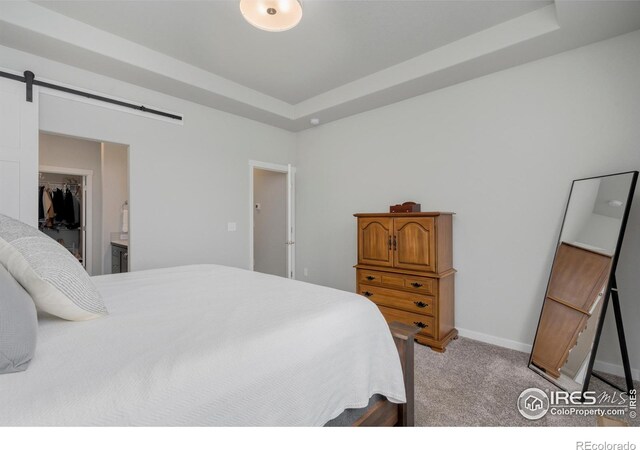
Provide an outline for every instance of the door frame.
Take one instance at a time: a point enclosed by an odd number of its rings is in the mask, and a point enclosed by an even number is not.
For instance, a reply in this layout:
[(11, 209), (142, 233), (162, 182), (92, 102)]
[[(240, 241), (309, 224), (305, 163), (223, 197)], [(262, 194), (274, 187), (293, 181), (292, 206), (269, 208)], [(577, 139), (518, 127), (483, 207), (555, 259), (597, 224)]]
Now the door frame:
[(295, 279), (295, 176), (296, 169), (291, 164), (285, 165), (265, 162), (253, 160), (249, 160), (249, 270), (253, 271), (255, 266), (254, 255), (254, 169), (260, 169), (280, 173), (287, 174), (287, 228), (291, 227), (287, 231), (289, 246), (287, 253), (287, 272), (288, 278)]
[(83, 255), (85, 263), (85, 268), (88, 273), (92, 275), (93, 266), (92, 262), (93, 254), (93, 222), (92, 218), (93, 214), (93, 206), (92, 202), (93, 188), (93, 170), (45, 165), (39, 165), (39, 172), (69, 175), (82, 177), (84, 186), (84, 190), (83, 194), (86, 206), (83, 211), (84, 221), (84, 241), (85, 251)]

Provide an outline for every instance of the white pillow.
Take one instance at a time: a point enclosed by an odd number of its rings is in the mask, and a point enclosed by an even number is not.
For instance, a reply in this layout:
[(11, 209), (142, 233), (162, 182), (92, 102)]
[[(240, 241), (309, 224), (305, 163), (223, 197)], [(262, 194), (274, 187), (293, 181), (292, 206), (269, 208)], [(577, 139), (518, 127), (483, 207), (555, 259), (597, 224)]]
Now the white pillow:
[(85, 320), (97, 318), (108, 313), (101, 297), (85, 270), (75, 258), (60, 244), (36, 229), (16, 220), (0, 214), (0, 261), (31, 296), (38, 309), (67, 320)]

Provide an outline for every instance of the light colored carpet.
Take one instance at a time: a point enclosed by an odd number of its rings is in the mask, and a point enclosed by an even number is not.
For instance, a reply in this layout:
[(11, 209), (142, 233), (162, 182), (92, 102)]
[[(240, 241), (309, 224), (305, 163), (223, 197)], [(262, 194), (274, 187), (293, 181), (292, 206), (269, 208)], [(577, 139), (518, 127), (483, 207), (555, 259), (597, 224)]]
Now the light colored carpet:
[[(415, 344), (416, 426), (595, 426), (597, 418), (580, 416), (553, 416), (549, 414), (536, 421), (530, 421), (521, 416), (516, 407), (517, 398), (525, 388), (536, 387), (545, 390), (557, 390), (555, 386), (538, 375), (528, 368), (528, 354), (460, 337), (449, 344), (445, 353), (439, 353), (419, 344)], [(592, 378), (590, 390), (611, 392), (615, 390), (597, 379)], [(631, 420), (631, 426), (640, 426), (640, 419)], [(624, 386), (622, 380), (618, 379), (619, 385)], [(629, 422), (627, 414), (624, 419)]]

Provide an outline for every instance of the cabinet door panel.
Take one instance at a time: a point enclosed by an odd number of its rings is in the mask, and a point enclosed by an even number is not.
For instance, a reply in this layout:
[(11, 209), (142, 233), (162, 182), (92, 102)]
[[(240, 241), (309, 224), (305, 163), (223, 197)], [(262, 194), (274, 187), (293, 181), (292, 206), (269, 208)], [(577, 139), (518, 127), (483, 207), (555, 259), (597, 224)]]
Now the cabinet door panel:
[(358, 263), (363, 264), (392, 267), (393, 263), (393, 253), (390, 245), (392, 233), (393, 219), (389, 218), (382, 217), (378, 218), (358, 218)]
[(393, 224), (393, 233), (395, 241), (394, 246), (394, 267), (412, 270), (426, 271), (435, 272), (435, 230), (434, 219), (430, 217), (421, 217), (419, 218), (395, 218)]

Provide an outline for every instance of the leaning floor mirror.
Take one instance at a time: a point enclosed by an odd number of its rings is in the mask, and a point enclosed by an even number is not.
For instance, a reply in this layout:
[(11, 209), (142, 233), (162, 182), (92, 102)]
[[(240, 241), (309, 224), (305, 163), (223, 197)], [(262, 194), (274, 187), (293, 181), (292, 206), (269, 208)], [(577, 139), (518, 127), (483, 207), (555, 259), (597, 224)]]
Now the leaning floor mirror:
[(569, 392), (586, 391), (592, 375), (597, 348), (610, 298), (613, 295), (613, 306), (627, 385), (631, 380), (629, 363), (615, 281), (615, 272), (638, 176), (638, 171), (629, 172), (577, 180), (573, 182), (556, 251), (529, 363), (529, 367), (559, 387)]

